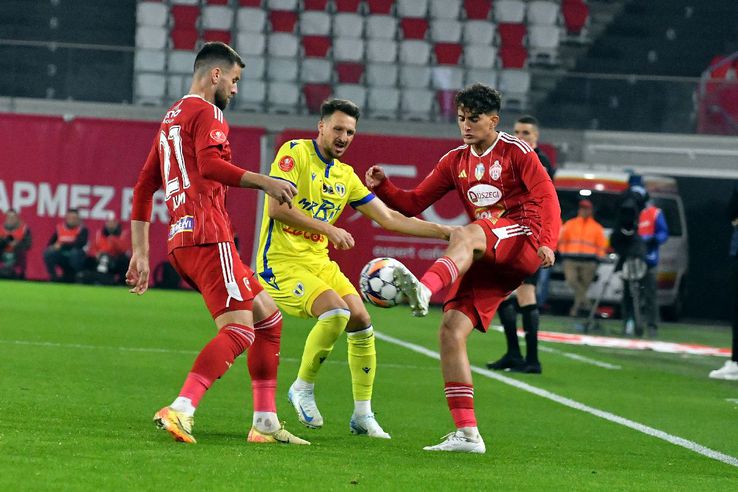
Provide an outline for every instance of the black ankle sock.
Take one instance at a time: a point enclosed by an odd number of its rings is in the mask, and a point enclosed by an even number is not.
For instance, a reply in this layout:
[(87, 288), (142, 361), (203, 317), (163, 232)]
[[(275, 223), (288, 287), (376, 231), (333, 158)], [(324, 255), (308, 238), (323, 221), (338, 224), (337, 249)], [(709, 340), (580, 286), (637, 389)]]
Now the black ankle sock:
[(523, 326), (525, 332), (526, 348), (526, 361), (530, 364), (539, 363), (538, 358), (538, 350), (537, 345), (538, 339), (539, 317), (539, 310), (537, 305), (534, 304), (521, 307)]
[(507, 354), (514, 356), (521, 357), (520, 348), (517, 333), (516, 319), (517, 315), (515, 306), (516, 302), (513, 300), (507, 300), (502, 303), (498, 309), (498, 313), (503, 326), (507, 343)]

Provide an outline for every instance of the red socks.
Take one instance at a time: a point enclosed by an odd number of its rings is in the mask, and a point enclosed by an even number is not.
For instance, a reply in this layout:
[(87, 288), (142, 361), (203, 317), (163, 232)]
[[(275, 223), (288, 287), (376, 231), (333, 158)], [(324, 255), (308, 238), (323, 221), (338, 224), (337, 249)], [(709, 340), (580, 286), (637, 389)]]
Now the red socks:
[(430, 290), (433, 295), (455, 282), (458, 277), (459, 272), (457, 266), (453, 260), (446, 255), (437, 259), (431, 267), (426, 272), (420, 280)]
[(255, 324), (255, 339), (249, 351), (248, 358), (249, 373), (251, 377), (254, 408), (254, 412), (271, 412), (276, 413), (276, 405), (275, 401), (277, 373), (279, 358), (282, 323), (282, 315), (278, 309), (270, 316)]
[(473, 385), (463, 383), (451, 382), (445, 383), (445, 393), (450, 410), (455, 424), (457, 428), (468, 427), (477, 427), (477, 422), (475, 416), (473, 400)]
[(233, 323), (225, 326), (218, 333), (202, 350), (196, 359), (179, 395), (190, 399), (195, 408), (207, 389), (230, 368), (235, 358), (248, 349), (254, 341), (254, 330), (248, 326)]

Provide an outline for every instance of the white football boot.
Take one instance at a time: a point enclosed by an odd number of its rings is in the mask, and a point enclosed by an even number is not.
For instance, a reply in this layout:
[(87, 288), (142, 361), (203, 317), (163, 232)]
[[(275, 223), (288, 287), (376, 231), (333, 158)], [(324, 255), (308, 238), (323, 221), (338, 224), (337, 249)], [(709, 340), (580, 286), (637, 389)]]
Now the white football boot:
[(391, 436), (383, 430), (376, 420), (374, 413), (361, 416), (352, 415), (350, 422), (350, 430), (352, 434), (359, 435), (366, 435), (370, 437), (385, 439), (391, 439)]
[(323, 418), (318, 409), (315, 400), (313, 390), (298, 390), (294, 389), (295, 382), (288, 390), (288, 400), (293, 406), (297, 414), (298, 420), (307, 427), (316, 429), (323, 426)]
[(478, 434), (476, 438), (466, 436), (462, 430), (456, 430), (456, 431), (448, 434), (444, 437), (442, 442), (433, 446), (427, 446), (422, 449), (429, 451), (437, 451), (460, 452), (484, 454), (487, 451), (483, 439)]
[(411, 308), (413, 316), (419, 317), (423, 317), (428, 314), (431, 295), (430, 290), (415, 277), (403, 264), (394, 269), (395, 280), (403, 293), (404, 293)]
[(722, 368), (714, 370), (709, 373), (709, 377), (714, 379), (733, 380), (738, 380), (738, 362), (730, 360), (727, 360)]

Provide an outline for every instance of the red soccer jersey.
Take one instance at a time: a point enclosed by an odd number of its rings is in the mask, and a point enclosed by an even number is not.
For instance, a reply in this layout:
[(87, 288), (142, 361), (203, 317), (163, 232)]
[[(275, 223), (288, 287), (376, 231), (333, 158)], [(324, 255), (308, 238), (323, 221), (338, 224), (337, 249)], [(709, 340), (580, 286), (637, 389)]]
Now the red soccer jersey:
[(536, 246), (546, 245), (553, 250), (557, 244), (560, 226), (560, 208), (555, 190), (549, 176), (532, 148), (522, 140), (501, 131), (497, 139), (480, 157), (466, 144), (452, 150), (442, 157), (432, 172), (412, 191), (400, 190), (386, 179), (373, 191), (390, 206), (409, 216), (415, 216), (439, 199), (449, 191), (455, 189), (471, 220), (486, 218), (494, 223), (503, 216), (529, 228)]
[(132, 220), (150, 221), (152, 194), (164, 186), (166, 203), (170, 217), (168, 240), (168, 251), (181, 247), (213, 243), (233, 241), (232, 226), (225, 207), (225, 198), (228, 187), (220, 182), (204, 177), (207, 165), (215, 160), (231, 161), (231, 152), (228, 140), (229, 127), (220, 109), (197, 95), (187, 95), (172, 106), (165, 115), (148, 157), (134, 190)]

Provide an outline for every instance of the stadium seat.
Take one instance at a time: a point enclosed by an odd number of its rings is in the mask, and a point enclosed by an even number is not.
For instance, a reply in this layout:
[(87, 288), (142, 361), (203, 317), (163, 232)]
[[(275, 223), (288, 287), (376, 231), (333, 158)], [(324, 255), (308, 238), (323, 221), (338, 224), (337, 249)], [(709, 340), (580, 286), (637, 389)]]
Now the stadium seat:
[(582, 1), (569, 1), (565, 0), (561, 7), (565, 27), (568, 34), (581, 36), (585, 34), (585, 28), (589, 19), (589, 8), (587, 4)]
[(320, 36), (316, 35), (314, 36), (303, 36), (302, 41), (304, 56), (309, 57), (327, 57), (331, 48), (332, 40), (329, 36)]
[(266, 25), (266, 11), (259, 8), (242, 7), (237, 10), (236, 17), (236, 26), (239, 32), (240, 31), (263, 32)]
[(498, 84), (498, 75), (497, 71), (490, 69), (473, 69), (467, 69), (465, 76), (465, 84), (470, 85), (474, 83), (481, 83), (496, 88)]
[(208, 5), (228, 5), (230, 0), (204, 0), (204, 3)]
[(303, 0), (303, 9), (306, 11), (327, 11), (328, 0)]
[(469, 20), (483, 20), (485, 21), (490, 19), (490, 13), (492, 6), (492, 0), (464, 0), (464, 10), (466, 14), (466, 18)]
[(370, 15), (393, 15), (393, 11), (395, 4), (395, 0), (365, 0), (368, 10)]
[(495, 47), (483, 45), (467, 45), (464, 49), (464, 63), (467, 67), (481, 69), (490, 69), (496, 66), (497, 60), (497, 52)]
[(267, 51), (269, 55), (279, 57), (296, 57), (298, 53), (298, 39), (295, 35), (283, 32), (276, 33), (272, 33), (268, 38), (267, 45)]
[(335, 64), (334, 70), (336, 74), (337, 82), (344, 84), (357, 84), (361, 83), (364, 72), (364, 66), (362, 63), (350, 62), (340, 62)]
[(145, 71), (162, 72), (165, 70), (166, 56), (164, 50), (152, 49), (136, 49), (134, 57), (134, 71), (139, 72)]
[(346, 99), (352, 101), (360, 108), (362, 112), (366, 110), (367, 89), (361, 85), (353, 84), (337, 84), (335, 87), (335, 98)]
[(300, 80), (305, 83), (330, 83), (332, 78), (332, 64), (331, 60), (322, 58), (303, 58), (300, 69)]
[(166, 28), (153, 26), (140, 26), (136, 29), (135, 40), (135, 44), (137, 48), (154, 49), (160, 50), (165, 48), (167, 43), (167, 32)]
[(294, 33), (298, 18), (296, 13), (291, 11), (275, 10), (269, 11), (269, 17), (272, 31), (278, 32)]
[(198, 0), (171, 0), (170, 4), (175, 5), (199, 5), (200, 1)]
[(296, 83), (288, 82), (272, 82), (268, 85), (267, 92), (267, 109), (269, 112), (284, 113), (295, 113), (299, 112), (298, 104), (300, 100), (300, 88)]
[(303, 36), (308, 35), (330, 35), (331, 31), (331, 17), (327, 12), (313, 11), (305, 11), (300, 14), (299, 21), (299, 26), (300, 32)]
[(135, 76), (135, 95), (138, 102), (145, 104), (161, 104), (163, 98), (165, 94), (165, 90), (167, 81), (165, 76), (161, 74), (140, 73)]
[(526, 25), (521, 23), (504, 23), (497, 26), (497, 30), (500, 40), (500, 45), (503, 47), (520, 47), (524, 46), (524, 41), (527, 31)]
[(370, 15), (366, 21), (366, 34), (368, 38), (375, 39), (387, 39), (394, 40), (397, 32), (398, 22), (395, 17), (384, 15)]
[(397, 113), (399, 105), (400, 94), (398, 89), (386, 87), (369, 87), (368, 93), (367, 104), (370, 115), (375, 118), (393, 119), (397, 117)]
[(428, 64), (430, 56), (430, 44), (424, 41), (418, 40), (407, 40), (399, 42), (399, 59), (402, 64), (411, 64), (424, 65)]
[(361, 0), (335, 0), (335, 6), (336, 12), (357, 13), (361, 4)]
[(203, 40), (207, 42), (215, 41), (219, 41), (229, 45), (231, 44), (231, 32), (222, 30), (205, 30), (202, 34)]
[(371, 62), (390, 63), (394, 63), (397, 58), (398, 48), (396, 42), (391, 40), (377, 39), (369, 39), (367, 43), (367, 61)]
[(399, 69), (400, 75), (400, 87), (405, 88), (428, 88), (430, 83), (431, 70), (430, 66), (414, 65), (400, 65)]
[(469, 20), (465, 22), (463, 29), (463, 38), (465, 44), (488, 45), (492, 45), (495, 38), (495, 24), (489, 21), (475, 20)]
[(260, 80), (253, 80), (245, 79), (239, 83), (239, 91), (236, 97), (235, 104), (237, 109), (251, 111), (263, 111), (266, 97), (266, 83)]
[(462, 52), (462, 46), (457, 43), (437, 43), (434, 47), (434, 51), (437, 64), (446, 65), (456, 65), (460, 63)]
[(170, 34), (173, 49), (184, 50), (194, 50), (200, 35), (196, 29), (184, 29), (182, 30), (173, 30)]
[(297, 80), (298, 76), (298, 61), (294, 58), (269, 58), (266, 70), (268, 80), (273, 81), (288, 81), (292, 82)]
[(558, 3), (551, 0), (533, 0), (528, 4), (526, 17), (528, 25), (546, 25), (551, 26), (556, 24), (561, 9)]
[(402, 18), (400, 22), (402, 37), (404, 39), (425, 39), (428, 28), (428, 23), (425, 19), (413, 18)]
[(521, 69), (526, 67), (528, 59), (528, 51), (525, 47), (519, 46), (510, 46), (510, 47), (502, 45), (498, 51), (498, 57), (500, 61), (500, 64), (503, 69)]
[(303, 92), (305, 99), (305, 104), (309, 113), (316, 114), (320, 112), (320, 106), (324, 100), (330, 98), (333, 92), (333, 87), (329, 84), (314, 84), (308, 83), (303, 86)]
[(513, 109), (524, 110), (527, 106), (528, 92), (530, 88), (530, 73), (526, 70), (502, 70), (499, 74), (498, 84), (499, 88), (503, 95), (503, 105), (509, 109)]
[(191, 50), (170, 50), (167, 54), (167, 71), (170, 73), (180, 73), (188, 74), (192, 73), (195, 59), (195, 52)]
[(430, 0), (430, 17), (433, 19), (451, 19), (455, 20), (459, 18), (462, 0)]
[(464, 70), (456, 66), (433, 66), (432, 71), (432, 88), (439, 90), (457, 90), (463, 87), (464, 79)]
[(349, 37), (362, 38), (364, 31), (364, 16), (352, 13), (337, 13), (333, 19), (333, 35), (336, 37)]
[(536, 62), (542, 63), (553, 64), (558, 63), (559, 37), (560, 32), (557, 26), (551, 25), (533, 25), (528, 27), (528, 45), (531, 58)]
[(438, 106), (438, 113), (441, 120), (448, 121), (455, 120), (457, 116), (457, 110), (455, 102), (455, 96), (458, 90), (438, 90), (436, 93), (436, 98)]
[(198, 6), (182, 5), (176, 5), (171, 8), (171, 16), (173, 24), (173, 29), (181, 30), (182, 29), (197, 29), (197, 22), (200, 16), (200, 10)]
[(434, 95), (433, 91), (425, 89), (404, 89), (401, 93), (400, 110), (400, 119), (407, 120), (430, 121), (432, 118), (432, 114)]
[(173, 101), (179, 99), (187, 93), (189, 88), (189, 76), (185, 76), (180, 74), (169, 74), (167, 77), (166, 88), (168, 101)]
[(363, 62), (364, 50), (364, 42), (362, 39), (352, 38), (334, 38), (333, 53), (334, 60), (338, 61)]
[(446, 42), (457, 43), (461, 41), (462, 23), (458, 21), (449, 19), (437, 19), (431, 21), (430, 27), (431, 35), (431, 39), (436, 42)]
[(238, 0), (238, 4), (243, 7), (257, 8), (261, 8), (262, 6), (262, 0)]
[(299, 6), (298, 0), (266, 0), (266, 5), (269, 10), (296, 11)]
[(428, 0), (396, 0), (397, 12), (397, 16), (403, 18), (426, 18), (428, 11)]
[(165, 4), (156, 2), (139, 2), (137, 6), (136, 17), (138, 26), (147, 26), (164, 27), (166, 24), (169, 17), (169, 9)]
[(375, 87), (394, 87), (397, 85), (398, 77), (398, 65), (394, 63), (369, 63), (366, 67), (366, 77), (367, 85)]
[(233, 11), (230, 7), (222, 5), (208, 5), (203, 7), (202, 12), (202, 28), (208, 30), (229, 30), (232, 28), (233, 20)]
[(493, 6), (495, 22), (500, 23), (522, 23), (525, 19), (525, 3), (521, 0), (494, 0)]
[(242, 54), (242, 58), (244, 62), (245, 66), (242, 71), (242, 79), (247, 80), (263, 80), (265, 75), (266, 61), (265, 57), (261, 56), (246, 56)]
[(264, 53), (266, 41), (266, 36), (263, 34), (255, 32), (241, 31), (236, 36), (236, 49), (240, 55), (260, 55)]

